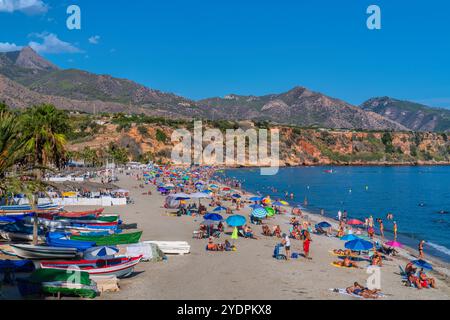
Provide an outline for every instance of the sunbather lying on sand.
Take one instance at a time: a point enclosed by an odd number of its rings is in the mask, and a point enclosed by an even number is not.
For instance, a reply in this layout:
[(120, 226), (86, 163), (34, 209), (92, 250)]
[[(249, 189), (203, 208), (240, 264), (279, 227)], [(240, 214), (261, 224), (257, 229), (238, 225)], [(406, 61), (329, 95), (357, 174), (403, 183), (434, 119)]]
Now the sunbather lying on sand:
[(334, 249), (333, 252), (334, 254), (342, 256), (353, 256), (352, 251), (347, 249), (346, 250), (340, 249)]
[(359, 268), (356, 263), (352, 262), (348, 256), (347, 256), (341, 261), (337, 261), (333, 262), (334, 265), (343, 267), (352, 268)]
[(353, 294), (356, 295), (361, 296), (364, 298), (370, 298), (375, 299), (379, 297), (379, 294), (380, 290), (376, 289), (375, 290), (371, 290), (367, 288), (362, 286), (357, 282), (355, 282), (353, 286), (346, 288), (346, 292), (349, 294)]

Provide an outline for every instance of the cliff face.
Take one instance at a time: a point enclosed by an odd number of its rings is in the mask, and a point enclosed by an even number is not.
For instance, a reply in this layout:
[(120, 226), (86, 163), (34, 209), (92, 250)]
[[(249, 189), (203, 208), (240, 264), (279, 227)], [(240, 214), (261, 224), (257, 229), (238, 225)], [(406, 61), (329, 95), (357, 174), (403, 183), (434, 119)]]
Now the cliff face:
[[(432, 164), (450, 164), (450, 142), (448, 137), (445, 133), (383, 132), (368, 132), (340, 130), (306, 129), (287, 127), (280, 127), (280, 161), (282, 166), (315, 165), (380, 165), (397, 164), (401, 165)], [(170, 161), (171, 152), (173, 145), (170, 140), (173, 131), (176, 127), (159, 124), (132, 124), (125, 128), (109, 123), (100, 126), (96, 133), (93, 133), (82, 139), (72, 141), (69, 147), (71, 151), (81, 152), (85, 147), (98, 150), (104, 149), (111, 143), (126, 149), (130, 160), (149, 159), (166, 163)]]

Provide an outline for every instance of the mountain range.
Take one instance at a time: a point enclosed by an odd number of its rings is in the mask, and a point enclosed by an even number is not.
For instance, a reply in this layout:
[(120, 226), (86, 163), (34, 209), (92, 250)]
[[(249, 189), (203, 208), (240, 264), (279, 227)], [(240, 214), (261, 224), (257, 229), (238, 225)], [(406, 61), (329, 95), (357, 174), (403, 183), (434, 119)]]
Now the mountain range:
[(437, 109), (404, 101), (387, 98), (377, 98), (371, 99), (360, 106), (355, 106), (341, 100), (301, 87), (296, 87), (284, 93), (261, 96), (244, 96), (231, 94), (224, 97), (217, 97), (196, 101), (172, 94), (152, 89), (127, 79), (116, 78), (109, 75), (99, 75), (76, 69), (62, 69), (40, 56), (28, 46), (19, 51), (0, 54), (0, 100), (13, 108), (23, 108), (34, 104), (51, 103), (62, 109), (92, 113), (99, 112), (114, 112), (135, 113), (174, 118), (197, 119), (270, 121), (274, 123), (307, 127), (318, 127), (352, 129), (404, 131), (408, 130), (429, 131), (448, 131), (450, 127), (450, 110)]

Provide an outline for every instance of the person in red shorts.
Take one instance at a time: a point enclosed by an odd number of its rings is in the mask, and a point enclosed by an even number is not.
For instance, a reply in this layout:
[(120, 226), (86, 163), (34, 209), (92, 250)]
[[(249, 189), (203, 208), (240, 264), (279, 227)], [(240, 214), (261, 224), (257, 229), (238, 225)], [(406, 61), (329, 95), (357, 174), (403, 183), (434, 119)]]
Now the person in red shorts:
[(305, 258), (310, 259), (312, 259), (309, 257), (310, 245), (311, 240), (310, 235), (308, 231), (306, 231), (305, 234), (305, 238), (303, 242), (303, 249), (305, 257)]

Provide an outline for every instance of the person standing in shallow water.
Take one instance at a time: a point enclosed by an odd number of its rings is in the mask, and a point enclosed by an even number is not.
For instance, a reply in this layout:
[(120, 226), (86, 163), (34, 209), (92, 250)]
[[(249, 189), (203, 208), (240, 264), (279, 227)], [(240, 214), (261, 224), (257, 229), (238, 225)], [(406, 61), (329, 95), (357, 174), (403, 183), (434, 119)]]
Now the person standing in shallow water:
[(419, 259), (422, 259), (423, 261), (424, 257), (424, 245), (425, 241), (423, 240), (421, 240), (418, 247), (419, 255)]
[(394, 231), (394, 241), (398, 240), (397, 239), (397, 236), (398, 228), (397, 224), (394, 220), (393, 233)]
[(384, 238), (384, 225), (382, 219), (380, 219), (379, 222), (380, 233), (382, 238), (383, 240)]

